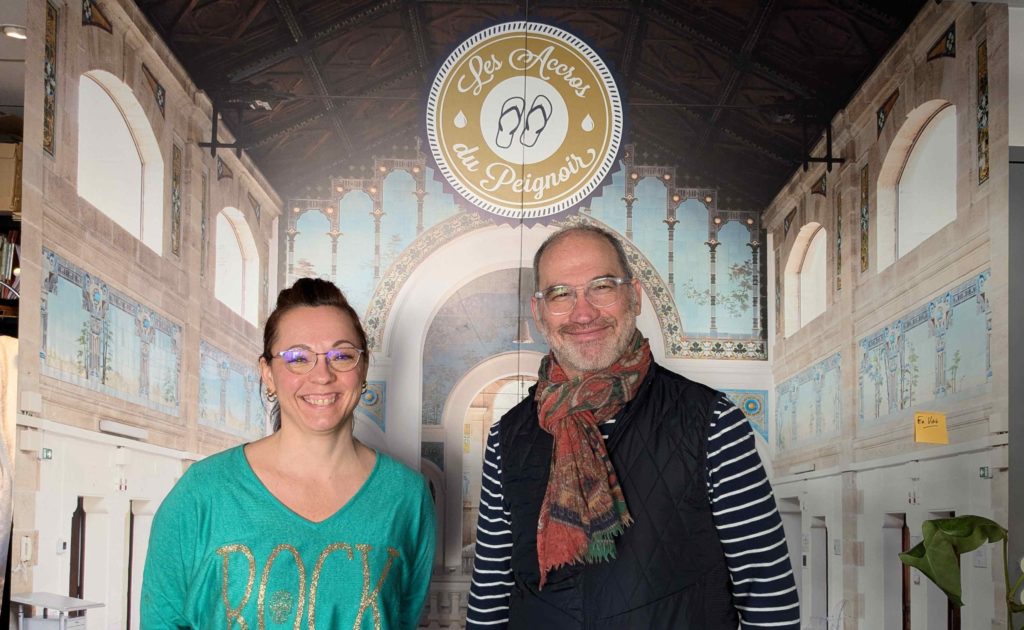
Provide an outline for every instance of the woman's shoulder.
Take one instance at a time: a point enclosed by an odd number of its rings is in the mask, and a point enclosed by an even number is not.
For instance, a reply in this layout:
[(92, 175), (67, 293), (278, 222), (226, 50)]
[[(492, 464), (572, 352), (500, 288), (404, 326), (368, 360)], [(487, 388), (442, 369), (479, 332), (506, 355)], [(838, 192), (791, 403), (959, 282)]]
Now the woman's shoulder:
[(415, 481), (422, 481), (422, 475), (404, 463), (381, 451), (377, 451), (379, 472), (385, 476), (406, 482)]
[(244, 460), (243, 445), (239, 445), (211, 455), (192, 463), (184, 473), (179, 484), (203, 487), (217, 486), (227, 480), (237, 480), (237, 475), (229, 474), (236, 471)]
[(382, 483), (394, 489), (398, 489), (412, 496), (418, 496), (427, 491), (425, 479), (422, 474), (384, 452), (378, 451), (377, 475)]

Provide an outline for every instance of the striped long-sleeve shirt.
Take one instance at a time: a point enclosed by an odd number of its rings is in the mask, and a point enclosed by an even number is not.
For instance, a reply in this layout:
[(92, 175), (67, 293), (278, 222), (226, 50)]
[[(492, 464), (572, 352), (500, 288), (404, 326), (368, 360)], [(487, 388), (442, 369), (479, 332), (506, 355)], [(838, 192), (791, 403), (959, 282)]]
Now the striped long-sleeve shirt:
[[(768, 479), (756, 450), (754, 435), (743, 413), (722, 394), (716, 403), (710, 423), (707, 451), (708, 493), (714, 524), (722, 544), (729, 573), (733, 599), (743, 630), (770, 628), (774, 630), (796, 630), (800, 627), (798, 598), (781, 520)], [(514, 583), (511, 566), (511, 515), (503, 499), (498, 422), (489, 431), (484, 459), (474, 567), (468, 603), (467, 630), (474, 628), (501, 629), (507, 627), (510, 592)], [(615, 426), (613, 419), (600, 426), (606, 440)]]

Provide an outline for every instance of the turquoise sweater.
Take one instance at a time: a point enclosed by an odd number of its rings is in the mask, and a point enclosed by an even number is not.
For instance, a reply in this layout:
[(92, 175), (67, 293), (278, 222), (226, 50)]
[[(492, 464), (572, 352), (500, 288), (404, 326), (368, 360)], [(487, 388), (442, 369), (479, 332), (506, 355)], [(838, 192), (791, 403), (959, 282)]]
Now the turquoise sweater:
[(339, 511), (320, 523), (309, 522), (283, 505), (260, 483), (239, 446), (194, 463), (171, 491), (154, 517), (145, 569), (141, 600), (141, 627), (145, 630), (172, 628), (227, 628), (415, 629), (428, 591), (435, 546), (434, 505), (423, 478), (384, 454), (378, 454), (376, 464), (363, 486)]

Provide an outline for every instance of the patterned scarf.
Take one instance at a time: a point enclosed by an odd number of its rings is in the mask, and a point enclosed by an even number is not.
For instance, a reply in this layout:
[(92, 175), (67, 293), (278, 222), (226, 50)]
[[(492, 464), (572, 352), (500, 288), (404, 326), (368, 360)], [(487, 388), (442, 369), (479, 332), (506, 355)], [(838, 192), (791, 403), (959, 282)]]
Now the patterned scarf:
[(615, 557), (614, 537), (622, 533), (632, 520), (598, 426), (618, 413), (626, 402), (634, 397), (651, 364), (649, 342), (636, 330), (625, 354), (607, 370), (570, 379), (550, 354), (541, 361), (536, 397), (538, 402), (540, 427), (553, 436), (554, 444), (549, 479), (538, 522), (537, 547), (542, 589), (549, 571), (567, 564), (605, 561)]

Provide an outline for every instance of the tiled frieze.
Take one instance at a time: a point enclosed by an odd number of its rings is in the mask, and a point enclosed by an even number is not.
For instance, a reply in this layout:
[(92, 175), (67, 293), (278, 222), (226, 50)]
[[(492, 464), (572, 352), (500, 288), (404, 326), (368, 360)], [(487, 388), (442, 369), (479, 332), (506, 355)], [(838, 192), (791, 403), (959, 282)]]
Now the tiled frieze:
[(41, 306), (42, 342), (39, 352), (44, 375), (172, 415), (179, 414), (182, 327), (107, 284), (103, 279), (74, 265), (48, 249), (43, 248), (44, 267)]
[(991, 327), (991, 309), (985, 288), (991, 272), (986, 271), (910, 311), (902, 317), (860, 339), (858, 343), (860, 351), (858, 370), (859, 422), (869, 426), (895, 418), (901, 411), (919, 408), (932, 401), (974, 393), (988, 384), (992, 376), (990, 345)]

